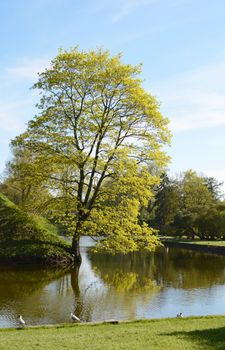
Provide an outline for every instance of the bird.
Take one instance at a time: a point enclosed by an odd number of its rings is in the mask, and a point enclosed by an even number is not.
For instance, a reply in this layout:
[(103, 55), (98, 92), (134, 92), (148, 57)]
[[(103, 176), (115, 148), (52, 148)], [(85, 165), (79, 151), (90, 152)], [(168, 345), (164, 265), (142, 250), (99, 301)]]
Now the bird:
[(179, 314), (178, 313), (176, 317), (178, 318), (182, 318), (183, 317), (183, 313), (181, 311)]
[(81, 322), (80, 318), (75, 315), (76, 314), (71, 313), (71, 320), (75, 322)]
[(25, 326), (26, 323), (25, 322), (23, 318), (22, 319), (22, 315), (19, 315), (18, 318), (19, 318), (19, 322), (21, 326)]

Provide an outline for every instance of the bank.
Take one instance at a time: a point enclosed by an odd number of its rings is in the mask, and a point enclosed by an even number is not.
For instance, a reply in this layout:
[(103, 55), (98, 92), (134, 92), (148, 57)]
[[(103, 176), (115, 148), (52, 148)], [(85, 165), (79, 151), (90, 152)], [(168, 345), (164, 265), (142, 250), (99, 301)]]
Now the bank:
[(55, 226), (42, 217), (28, 213), (17, 206), (0, 193), (0, 264), (21, 264), (53, 266), (59, 266), (71, 264), (73, 260), (72, 258), (70, 246), (64, 239), (60, 237)]
[(195, 240), (181, 239), (177, 239), (173, 237), (161, 237), (161, 240), (165, 247), (170, 247), (179, 248), (197, 251), (207, 253), (222, 255), (225, 255), (225, 241), (209, 241)]
[(160, 350), (164, 349), (168, 350), (189, 349), (187, 350), (199, 349), (210, 350), (208, 349), (221, 350), (225, 348), (225, 316), (209, 316), (205, 317), (196, 317), (165, 319), (146, 320), (130, 322), (123, 322), (116, 324), (105, 323), (97, 324), (88, 324), (62, 325), (39, 327), (28, 327), (17, 329), (0, 329), (0, 350), (18, 350), (18, 348), (33, 350), (38, 349), (53, 350), (57, 349), (96, 350), (116, 350), (127, 349), (132, 350), (149, 349)]

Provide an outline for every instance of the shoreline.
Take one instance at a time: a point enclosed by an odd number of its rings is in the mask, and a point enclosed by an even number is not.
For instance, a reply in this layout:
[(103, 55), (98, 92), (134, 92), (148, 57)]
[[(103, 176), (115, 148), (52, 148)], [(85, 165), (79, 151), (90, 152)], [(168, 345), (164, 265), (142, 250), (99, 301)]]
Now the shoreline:
[(193, 243), (178, 241), (174, 241), (167, 239), (161, 238), (161, 240), (164, 246), (166, 247), (181, 248), (183, 249), (196, 251), (225, 256), (225, 246), (222, 246), (210, 245), (210, 243), (206, 244)]
[(166, 321), (180, 321), (178, 320), (185, 321), (195, 320), (210, 319), (214, 319), (214, 318), (218, 319), (222, 318), (225, 322), (225, 314), (217, 315), (213, 314), (211, 315), (186, 316), (180, 317), (170, 317), (154, 318), (122, 320), (112, 319), (100, 321), (96, 321), (74, 322), (72, 321), (64, 323), (49, 324), (33, 325), (28, 325), (27, 323), (25, 327), (21, 326), (15, 327), (0, 327), (0, 332), (5, 331), (19, 330), (46, 329), (52, 329), (80, 327), (91, 327), (109, 325), (115, 326), (120, 325), (143, 324), (150, 323), (154, 323)]
[(187, 349), (194, 350), (198, 349), (211, 350), (219, 350), (224, 349), (225, 335), (225, 314), (218, 316), (202, 316), (178, 318), (150, 319), (128, 321), (124, 321), (114, 324), (106, 322), (97, 323), (42, 325), (44, 326), (32, 326), (16, 328), (0, 328), (0, 350), (18, 350), (18, 344), (21, 348), (30, 350), (41, 349), (51, 350), (60, 349), (69, 350), (73, 349), (80, 350), (112, 350), (142, 350), (147, 349), (160, 350), (164, 349), (173, 350), (180, 350)]

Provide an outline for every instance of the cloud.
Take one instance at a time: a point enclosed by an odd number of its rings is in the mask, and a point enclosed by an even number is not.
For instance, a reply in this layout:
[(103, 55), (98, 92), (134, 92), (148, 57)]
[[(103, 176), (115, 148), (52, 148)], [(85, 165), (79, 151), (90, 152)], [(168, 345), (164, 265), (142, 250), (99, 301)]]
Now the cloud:
[(112, 15), (111, 19), (113, 23), (114, 23), (129, 15), (140, 8), (151, 4), (167, 6), (180, 6), (182, 2), (183, 3), (187, 2), (189, 0), (119, 0), (121, 1), (116, 0), (112, 3), (117, 3), (118, 10)]
[(44, 59), (25, 59), (13, 67), (9, 67), (5, 69), (5, 73), (8, 77), (15, 78), (20, 78), (34, 80), (32, 79), (37, 78), (37, 73), (40, 72), (44, 71), (45, 68), (49, 66), (49, 64), (50, 60)]
[(159, 100), (162, 101), (162, 112), (167, 115), (171, 121), (171, 127), (172, 131), (177, 132), (181, 131), (220, 126), (225, 126), (225, 59), (223, 61), (211, 64), (181, 75), (167, 81), (161, 81), (156, 88), (156, 94)]
[(114, 22), (114, 23), (133, 12), (137, 9), (146, 5), (157, 2), (157, 0), (122, 0), (121, 2), (120, 0), (120, 5), (118, 10), (112, 17), (112, 22)]
[(19, 132), (23, 131), (26, 117), (30, 119), (30, 115), (32, 107), (33, 102), (32, 99), (23, 99), (25, 100), (13, 101), (5, 102), (1, 101), (0, 119), (0, 123), (1, 127), (0, 134), (4, 133), (5, 132), (9, 133), (10, 135), (14, 135)]
[(0, 102), (1, 106), (0, 113), (0, 137), (5, 131), (9, 136), (14, 136), (14, 134), (22, 131), (25, 127), (25, 122), (33, 115), (35, 104), (37, 100), (37, 92), (28, 90), (36, 79), (37, 81), (37, 73), (42, 71), (49, 65), (49, 61), (42, 59), (25, 59), (20, 59), (16, 65), (0, 70), (0, 76), (2, 83), (0, 87)]

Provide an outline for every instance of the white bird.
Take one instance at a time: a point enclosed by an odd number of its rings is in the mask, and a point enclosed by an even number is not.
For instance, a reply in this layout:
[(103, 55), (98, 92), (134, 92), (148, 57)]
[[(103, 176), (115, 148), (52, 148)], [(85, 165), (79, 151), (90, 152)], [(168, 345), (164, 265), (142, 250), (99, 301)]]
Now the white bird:
[(71, 320), (75, 322), (81, 322), (81, 321), (75, 314), (71, 313)]
[(19, 315), (18, 318), (19, 318), (19, 322), (21, 326), (25, 326), (25, 322), (21, 315)]
[(181, 311), (179, 314), (178, 313), (176, 317), (178, 318), (182, 318), (183, 317), (183, 313)]

